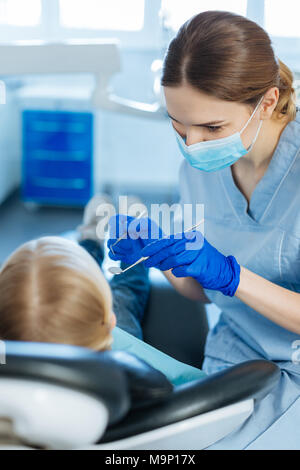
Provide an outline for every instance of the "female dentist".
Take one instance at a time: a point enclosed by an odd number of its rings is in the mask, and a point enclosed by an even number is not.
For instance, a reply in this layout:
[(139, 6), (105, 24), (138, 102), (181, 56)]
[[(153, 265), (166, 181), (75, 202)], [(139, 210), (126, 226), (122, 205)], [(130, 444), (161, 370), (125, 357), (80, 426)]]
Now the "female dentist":
[[(136, 257), (149, 256), (145, 266), (159, 268), (178, 290), (191, 298), (215, 303), (222, 311), (218, 324), (208, 335), (203, 370), (209, 374), (248, 360), (267, 359), (276, 362), (281, 369), (281, 380), (276, 389), (254, 407), (254, 413), (239, 429), (210, 448), (215, 449), (300, 449), (300, 309), (300, 111), (296, 107), (292, 72), (274, 54), (269, 36), (261, 27), (244, 17), (221, 11), (207, 11), (196, 16), (183, 25), (170, 45), (165, 59), (162, 81), (168, 111), (180, 149), (185, 159), (180, 170), (181, 204), (205, 204), (205, 237), (199, 250), (186, 250), (186, 238), (169, 237), (162, 240), (131, 240), (131, 262), (133, 251)], [(126, 261), (128, 254), (128, 239), (120, 242), (110, 254), (111, 258)], [(110, 239), (108, 247), (116, 240)]]

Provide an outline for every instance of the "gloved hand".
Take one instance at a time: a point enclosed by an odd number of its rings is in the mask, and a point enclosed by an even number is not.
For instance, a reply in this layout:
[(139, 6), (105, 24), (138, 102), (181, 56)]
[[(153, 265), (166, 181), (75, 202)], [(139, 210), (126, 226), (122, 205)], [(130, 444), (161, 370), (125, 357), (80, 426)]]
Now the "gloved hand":
[[(172, 235), (168, 238), (165, 238), (154, 242), (143, 248), (140, 254), (144, 257), (150, 256), (148, 260), (144, 261), (145, 267), (155, 267), (163, 271), (171, 270), (175, 277), (193, 277), (205, 288), (222, 292), (224, 295), (232, 297), (234, 296), (240, 281), (240, 266), (232, 255), (227, 257), (222, 254), (207, 241), (199, 231)], [(194, 242), (190, 239), (194, 236)]]
[[(117, 214), (116, 216), (112, 216), (109, 221), (109, 226), (110, 238), (108, 241), (107, 245), (109, 249), (109, 257), (115, 261), (120, 260), (127, 264), (132, 264), (141, 258), (141, 250), (150, 243), (159, 239), (164, 235), (160, 227), (153, 221), (149, 218), (142, 218), (138, 219), (133, 217), (121, 214)], [(118, 238), (126, 232), (127, 233), (127, 237), (121, 240), (115, 245), (114, 245)]]

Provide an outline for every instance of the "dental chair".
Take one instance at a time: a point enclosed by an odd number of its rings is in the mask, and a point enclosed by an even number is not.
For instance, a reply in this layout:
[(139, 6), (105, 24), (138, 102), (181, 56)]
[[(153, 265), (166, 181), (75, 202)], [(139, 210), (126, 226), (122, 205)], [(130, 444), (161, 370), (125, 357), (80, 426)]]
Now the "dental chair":
[[(174, 387), (163, 374), (133, 354), (123, 351), (94, 352), (88, 349), (68, 345), (16, 342), (0, 343), (0, 449), (45, 449), (144, 450), (192, 450), (203, 449), (223, 438), (242, 424), (253, 413), (254, 400), (262, 400), (276, 384), (280, 376), (279, 367), (267, 361), (252, 361), (234, 366), (216, 374), (182, 385)], [(151, 291), (142, 326), (145, 341), (178, 360), (201, 369), (208, 326), (204, 304), (188, 300), (176, 293), (159, 271), (150, 269)]]
[(81, 347), (54, 344), (15, 342), (6, 341), (6, 363), (0, 366), (0, 449), (33, 449), (37, 448), (54, 449), (135, 450), (139, 449), (188, 450), (203, 449), (225, 436), (242, 424), (252, 414), (254, 400), (262, 400), (276, 384), (280, 375), (279, 368), (274, 364), (265, 360), (245, 362), (213, 375), (174, 388), (163, 374), (132, 354), (122, 351), (95, 352)]

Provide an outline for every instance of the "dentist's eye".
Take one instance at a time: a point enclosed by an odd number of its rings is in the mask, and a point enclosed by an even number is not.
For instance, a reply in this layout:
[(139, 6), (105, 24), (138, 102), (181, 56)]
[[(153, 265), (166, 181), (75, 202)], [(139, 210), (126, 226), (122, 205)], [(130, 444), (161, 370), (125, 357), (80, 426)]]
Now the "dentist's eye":
[(216, 132), (222, 129), (222, 127), (220, 126), (207, 126), (208, 131), (212, 133), (215, 132)]

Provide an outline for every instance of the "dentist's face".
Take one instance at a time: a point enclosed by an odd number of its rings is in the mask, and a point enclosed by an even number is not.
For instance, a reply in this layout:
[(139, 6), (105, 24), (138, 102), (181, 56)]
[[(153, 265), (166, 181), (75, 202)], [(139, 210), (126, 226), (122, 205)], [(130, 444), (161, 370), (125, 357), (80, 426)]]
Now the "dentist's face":
[[(176, 87), (164, 87), (164, 91), (167, 105), (167, 111), (173, 126), (178, 133), (185, 139), (188, 146), (199, 142), (219, 139), (227, 137), (241, 131), (253, 112), (253, 107), (240, 103), (221, 100), (207, 94), (201, 92), (187, 84)], [(245, 148), (248, 148), (251, 144), (258, 128), (261, 113), (258, 111), (241, 136)]]

